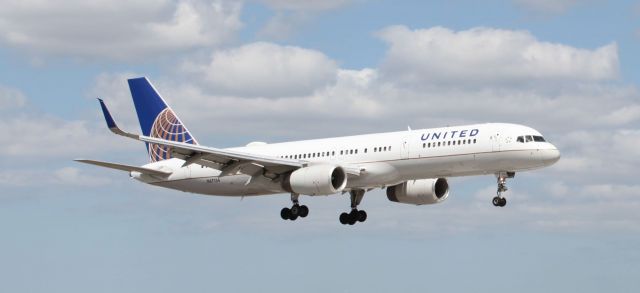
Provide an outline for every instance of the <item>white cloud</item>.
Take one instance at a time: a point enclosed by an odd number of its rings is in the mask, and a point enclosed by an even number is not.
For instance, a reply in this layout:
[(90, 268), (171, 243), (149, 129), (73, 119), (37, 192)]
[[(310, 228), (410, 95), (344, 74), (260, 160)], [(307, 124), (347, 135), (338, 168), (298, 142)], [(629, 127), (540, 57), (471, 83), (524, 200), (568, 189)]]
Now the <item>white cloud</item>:
[(1, 0), (0, 5), (0, 42), (38, 55), (59, 55), (83, 58), (102, 57), (125, 59), (152, 57), (165, 53), (188, 50), (217, 45), (226, 41), (242, 26), (239, 17), (242, 5), (239, 1), (229, 0), (202, 1), (198, 0), (137, 0), (118, 3), (104, 0), (94, 1), (80, 1), (76, 0), (61, 2), (40, 1), (36, 0), (27, 1)]
[[(65, 186), (78, 186), (91, 187), (104, 186), (113, 182), (109, 175), (101, 176), (97, 176), (92, 174), (86, 173), (75, 167), (65, 167), (48, 170), (45, 168), (41, 167), (33, 169), (17, 169), (0, 171), (0, 185), (7, 187), (38, 187), (50, 185)], [(77, 164), (74, 162), (68, 162), (68, 164)]]
[(257, 35), (262, 38), (281, 40), (289, 37), (313, 20), (322, 13), (339, 8), (355, 1), (353, 0), (335, 0), (321, 1), (299, 0), (258, 0), (274, 10), (275, 15), (270, 18)]
[(127, 143), (118, 144), (107, 147), (106, 139), (111, 138), (106, 128), (94, 128), (84, 121), (78, 120), (71, 121), (56, 117), (39, 113), (28, 107), (28, 101), (25, 95), (17, 89), (0, 86), (0, 111), (3, 111), (3, 117), (0, 121), (0, 128), (4, 134), (0, 138), (0, 157), (5, 162), (9, 160), (19, 158), (23, 163), (25, 159), (40, 160), (44, 158), (53, 159), (61, 157), (91, 154), (103, 151), (128, 149), (132, 146)]
[(216, 51), (212, 54), (211, 60), (208, 64), (202, 65), (192, 62), (184, 65), (184, 69), (209, 88), (215, 92), (240, 96), (277, 97), (303, 95), (307, 95), (335, 81), (337, 69), (336, 63), (320, 52), (291, 46), (281, 46), (270, 43), (253, 43), (232, 49)]
[(25, 106), (26, 102), (26, 98), (24, 94), (20, 90), (0, 85), (0, 111), (13, 109), (18, 108)]
[(100, 152), (132, 149), (132, 143), (122, 140), (118, 143), (114, 143), (114, 136), (110, 134), (106, 128), (98, 128), (90, 127), (85, 121), (69, 121), (54, 117), (41, 117), (30, 115), (19, 115), (6, 119), (0, 120), (0, 129), (3, 129), (3, 134), (0, 138), (0, 157), (9, 158), (25, 158), (34, 160), (43, 158), (56, 159), (71, 159), (82, 155), (93, 154)]
[(640, 104), (629, 104), (622, 106), (618, 109), (611, 112), (601, 118), (602, 122), (606, 123), (610, 125), (622, 125), (631, 123), (640, 120)]
[(277, 11), (260, 30), (257, 35), (261, 38), (266, 39), (283, 40), (295, 34), (300, 28), (310, 22), (314, 17), (308, 13), (301, 12)]
[(75, 167), (64, 167), (54, 171), (53, 174), (52, 181), (57, 184), (77, 186), (103, 186), (108, 184), (112, 181), (106, 177), (101, 177), (85, 174), (79, 169)]
[(618, 62), (617, 47), (615, 43), (603, 46), (594, 50), (580, 49), (561, 44), (544, 42), (538, 40), (528, 32), (497, 29), (479, 27), (457, 32), (446, 28), (439, 27), (411, 30), (403, 26), (391, 26), (377, 33), (390, 47), (381, 66), (382, 73), (386, 78), (407, 85), (425, 85), (443, 84), (460, 86), (513, 85), (519, 86), (537, 82), (560, 84), (568, 82), (597, 82), (615, 79), (618, 75)]

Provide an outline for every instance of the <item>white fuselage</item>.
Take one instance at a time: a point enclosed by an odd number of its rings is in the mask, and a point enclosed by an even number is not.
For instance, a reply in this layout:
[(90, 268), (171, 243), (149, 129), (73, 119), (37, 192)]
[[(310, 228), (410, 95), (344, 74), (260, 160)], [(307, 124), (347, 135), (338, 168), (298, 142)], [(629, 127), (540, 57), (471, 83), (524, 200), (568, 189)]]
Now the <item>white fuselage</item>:
[[(395, 185), (404, 181), (418, 179), (491, 174), (502, 172), (515, 172), (541, 168), (555, 163), (560, 155), (556, 147), (546, 141), (529, 141), (519, 142), (518, 137), (535, 136), (542, 137), (538, 131), (525, 126), (513, 124), (490, 123), (429, 129), (425, 129), (311, 140), (269, 144), (253, 143), (245, 147), (231, 148), (230, 150), (251, 154), (298, 160), (311, 164), (329, 164), (354, 166), (363, 171), (357, 176), (349, 176), (346, 189), (365, 189)], [(259, 173), (251, 174), (251, 167), (247, 168), (240, 174), (220, 176), (222, 171), (196, 164), (183, 167), (184, 161), (175, 158), (146, 165), (150, 167), (169, 170), (174, 173), (166, 179), (160, 179), (133, 172), (132, 177), (149, 184), (201, 194), (239, 196), (271, 194), (285, 192), (279, 183)], [(256, 166), (256, 172), (262, 169)]]

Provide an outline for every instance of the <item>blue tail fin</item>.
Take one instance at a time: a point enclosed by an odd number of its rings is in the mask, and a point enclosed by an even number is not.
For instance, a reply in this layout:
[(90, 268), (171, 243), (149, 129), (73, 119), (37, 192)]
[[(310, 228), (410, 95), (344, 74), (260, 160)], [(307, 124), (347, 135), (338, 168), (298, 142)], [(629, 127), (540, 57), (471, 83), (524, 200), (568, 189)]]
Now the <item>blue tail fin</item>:
[[(167, 140), (194, 144), (198, 143), (179, 118), (158, 93), (150, 82), (145, 77), (128, 79), (128, 82), (143, 135)], [(166, 146), (151, 144), (147, 144), (147, 149), (152, 162), (164, 160), (171, 158), (171, 148)]]

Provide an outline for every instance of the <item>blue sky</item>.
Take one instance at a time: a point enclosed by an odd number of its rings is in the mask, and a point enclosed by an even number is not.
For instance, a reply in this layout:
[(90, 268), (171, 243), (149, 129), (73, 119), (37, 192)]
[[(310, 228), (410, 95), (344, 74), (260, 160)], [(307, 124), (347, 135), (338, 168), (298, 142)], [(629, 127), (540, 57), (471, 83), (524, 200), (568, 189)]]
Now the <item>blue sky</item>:
[[(254, 1), (138, 0), (115, 6), (109, 1), (84, 2), (72, 0), (59, 3), (0, 1), (0, 127), (6, 133), (0, 140), (0, 271), (2, 292), (176, 292), (235, 292), (297, 290), (312, 292), (370, 292), (443, 290), (489, 292), (638, 291), (640, 267), (640, 188), (636, 176), (640, 159), (640, 57), (640, 3), (636, 1), (565, 0), (455, 1), (394, 1), (336, 0), (322, 1), (258, 0)], [(148, 75), (202, 144), (220, 147), (239, 146), (255, 140), (270, 142), (415, 128), (494, 121), (522, 123), (538, 129), (563, 152), (562, 160), (549, 169), (519, 174), (509, 183), (508, 206), (499, 210), (489, 204), (495, 190), (494, 177), (451, 178), (452, 196), (440, 205), (413, 207), (389, 202), (380, 190), (369, 192), (361, 205), (370, 215), (366, 223), (350, 227), (340, 225), (336, 217), (349, 206), (345, 195), (302, 199), (311, 209), (308, 219), (287, 223), (279, 219), (279, 209), (289, 204), (288, 194), (244, 199), (199, 196), (141, 185), (121, 173), (79, 165), (70, 160), (81, 157), (137, 164), (146, 163), (144, 146), (112, 135), (105, 129), (95, 97), (103, 97), (124, 129), (138, 129), (125, 78)]]

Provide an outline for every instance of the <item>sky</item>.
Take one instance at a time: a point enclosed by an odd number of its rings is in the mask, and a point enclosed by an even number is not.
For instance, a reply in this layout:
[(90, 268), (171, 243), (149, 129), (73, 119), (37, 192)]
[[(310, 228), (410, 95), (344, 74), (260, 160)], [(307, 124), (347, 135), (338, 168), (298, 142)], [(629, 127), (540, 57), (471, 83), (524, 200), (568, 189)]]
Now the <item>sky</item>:
[[(637, 292), (640, 288), (640, 187), (637, 180), (640, 166), (640, 1), (567, 0), (409, 1), (361, 0), (240, 0), (26, 1), (0, 0), (0, 149), (0, 292), (271, 292), (289, 290), (312, 292), (432, 292)], [(140, 129), (125, 79), (147, 75), (201, 144), (217, 147), (241, 146), (253, 141), (273, 142), (485, 122), (508, 122), (528, 125), (542, 132), (563, 153), (560, 161), (550, 168), (521, 173), (508, 181), (508, 206), (497, 209), (490, 204), (497, 187), (493, 175), (450, 179), (451, 195), (443, 204), (414, 206), (389, 202), (382, 189), (367, 193), (360, 207), (368, 212), (368, 221), (352, 226), (339, 225), (338, 215), (350, 207), (345, 195), (300, 198), (310, 209), (309, 217), (293, 222), (279, 219), (280, 208), (291, 205), (287, 194), (247, 198), (209, 197), (147, 186), (130, 179), (127, 174), (75, 163), (72, 159), (87, 158), (142, 165), (148, 161), (143, 144), (110, 134), (105, 125), (95, 98), (103, 98), (121, 127), (132, 132)]]

